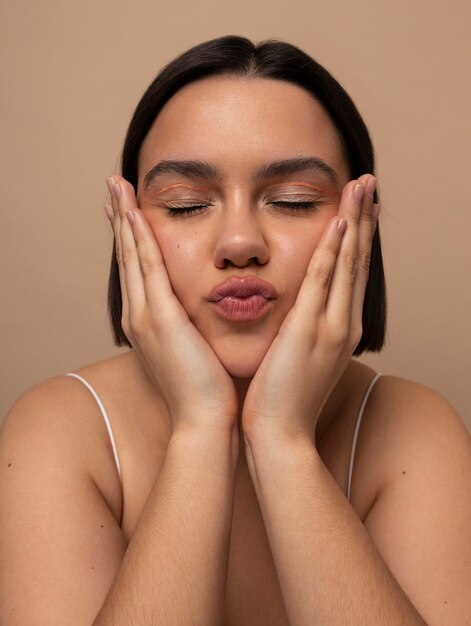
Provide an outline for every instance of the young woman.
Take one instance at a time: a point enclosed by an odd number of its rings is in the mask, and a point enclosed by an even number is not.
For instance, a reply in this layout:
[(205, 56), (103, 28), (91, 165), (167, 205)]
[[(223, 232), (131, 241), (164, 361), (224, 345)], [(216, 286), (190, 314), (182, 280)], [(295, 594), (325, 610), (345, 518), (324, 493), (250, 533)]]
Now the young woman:
[(351, 357), (382, 348), (385, 330), (385, 292), (378, 224), (379, 209), (372, 146), (364, 123), (348, 95), (329, 73), (298, 48), (276, 40), (254, 45), (245, 38), (227, 36), (193, 47), (163, 69), (141, 99), (130, 125), (123, 152), (122, 172), (109, 178), (110, 204), (106, 209), (115, 238), (109, 289), (109, 307), (116, 343), (131, 348), (120, 355), (38, 384), (16, 402), (3, 425), (0, 441), (0, 620), (1, 624), (212, 625), (403, 624), (462, 625), (470, 618), (471, 552), (471, 441), (463, 422), (450, 405), (434, 391), (398, 377), (381, 375)]

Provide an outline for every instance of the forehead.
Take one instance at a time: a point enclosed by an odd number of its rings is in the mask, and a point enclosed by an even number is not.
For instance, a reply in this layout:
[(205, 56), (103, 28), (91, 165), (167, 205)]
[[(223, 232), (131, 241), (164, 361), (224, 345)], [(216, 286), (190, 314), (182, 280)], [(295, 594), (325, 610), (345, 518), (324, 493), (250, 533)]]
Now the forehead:
[(322, 159), (336, 171), (340, 180), (347, 179), (347, 167), (343, 157), (338, 134), (326, 111), (312, 95), (302, 88), (285, 81), (261, 78), (245, 78), (214, 76), (191, 83), (180, 90), (167, 102), (158, 115), (142, 146), (139, 162), (139, 179), (161, 159), (191, 159), (215, 162), (225, 177), (243, 176), (264, 163), (296, 156), (312, 156)]

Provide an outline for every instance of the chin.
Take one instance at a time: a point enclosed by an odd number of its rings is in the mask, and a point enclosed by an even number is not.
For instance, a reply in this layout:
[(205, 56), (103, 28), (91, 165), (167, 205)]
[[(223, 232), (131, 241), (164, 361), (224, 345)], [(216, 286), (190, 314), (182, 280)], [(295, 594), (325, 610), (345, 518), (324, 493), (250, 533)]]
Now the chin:
[(266, 326), (252, 329), (247, 329), (243, 332), (228, 332), (224, 329), (225, 333), (217, 332), (208, 332), (207, 328), (196, 327), (209, 344), (224, 367), (231, 377), (239, 379), (250, 379), (254, 377), (270, 347), (276, 334), (278, 327), (267, 328)]
[(224, 363), (222, 363), (232, 378), (239, 379), (252, 379), (257, 371), (259, 364), (255, 365), (248, 363), (236, 363), (228, 365)]
[(216, 353), (219, 359), (231, 377), (241, 379), (250, 379), (254, 377), (267, 351), (266, 347), (257, 349), (253, 347), (246, 350), (242, 350), (238, 349), (221, 351)]

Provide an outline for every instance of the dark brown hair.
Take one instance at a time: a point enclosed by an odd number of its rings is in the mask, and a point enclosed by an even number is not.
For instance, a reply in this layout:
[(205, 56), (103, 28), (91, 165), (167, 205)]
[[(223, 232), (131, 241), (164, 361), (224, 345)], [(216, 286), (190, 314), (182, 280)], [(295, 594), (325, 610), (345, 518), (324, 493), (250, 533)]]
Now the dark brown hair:
[[(133, 185), (137, 194), (138, 163), (141, 146), (155, 119), (166, 102), (183, 86), (208, 76), (228, 75), (277, 79), (298, 85), (312, 94), (328, 113), (338, 133), (351, 179), (355, 179), (365, 173), (374, 174), (374, 150), (366, 125), (348, 94), (326, 69), (297, 47), (288, 43), (273, 39), (254, 44), (249, 39), (237, 36), (224, 36), (197, 45), (183, 53), (164, 67), (148, 88), (139, 102), (131, 120), (124, 143), (122, 157), (122, 176)], [(384, 344), (386, 325), (386, 291), (378, 224), (373, 241), (369, 279), (367, 284), (362, 315), (363, 331), (361, 339), (353, 354), (357, 356), (366, 351), (379, 352)], [(115, 247), (113, 247), (108, 289), (108, 309), (116, 345), (132, 347), (121, 326), (122, 300)], [(379, 199), (375, 193), (375, 203)]]

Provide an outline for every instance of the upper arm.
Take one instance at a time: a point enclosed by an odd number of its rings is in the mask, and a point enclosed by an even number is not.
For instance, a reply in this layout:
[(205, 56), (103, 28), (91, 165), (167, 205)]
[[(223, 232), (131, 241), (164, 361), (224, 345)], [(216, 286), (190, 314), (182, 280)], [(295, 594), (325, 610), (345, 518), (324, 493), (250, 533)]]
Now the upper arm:
[(0, 432), (0, 623), (5, 625), (22, 624), (52, 626), (56, 624), (91, 624), (101, 608), (126, 549), (123, 534), (109, 506), (84, 463), (83, 445), (77, 428), (71, 427), (66, 411), (67, 399), (58, 400), (39, 386), (27, 392), (13, 407)]
[(405, 403), (395, 400), (394, 418), (388, 438), (386, 457), (388, 476), (383, 488), (364, 521), (365, 528), (397, 581), (429, 626), (461, 626), (471, 620), (471, 478), (471, 438), (461, 419), (450, 405), (440, 396), (428, 388), (411, 384), (414, 388)]

